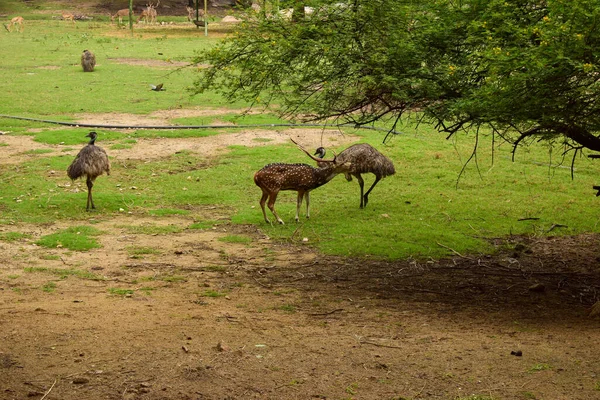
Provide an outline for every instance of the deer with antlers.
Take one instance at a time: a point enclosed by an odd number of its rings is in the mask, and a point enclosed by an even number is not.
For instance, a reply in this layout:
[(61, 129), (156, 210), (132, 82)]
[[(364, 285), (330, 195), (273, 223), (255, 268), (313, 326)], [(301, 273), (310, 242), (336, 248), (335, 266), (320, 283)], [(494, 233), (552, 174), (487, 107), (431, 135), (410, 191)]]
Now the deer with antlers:
[[(186, 9), (188, 14), (188, 18), (189, 22), (193, 22), (196, 18), (196, 9), (193, 8), (189, 6), (187, 6)], [(204, 9), (198, 9), (198, 13), (199, 17), (203, 18), (204, 16)]]
[(262, 192), (260, 203), (264, 218), (267, 223), (270, 223), (265, 210), (265, 203), (267, 203), (268, 207), (280, 224), (284, 224), (283, 220), (279, 217), (274, 207), (279, 191), (286, 190), (292, 190), (297, 191), (297, 203), (295, 221), (299, 222), (299, 211), (304, 198), (306, 201), (306, 217), (310, 218), (310, 210), (309, 195), (310, 191), (319, 187), (325, 184), (338, 174), (347, 172), (351, 166), (350, 162), (339, 163), (335, 157), (331, 160), (318, 159), (312, 155), (292, 139), (292, 142), (296, 145), (312, 159), (319, 162), (321, 166), (316, 168), (306, 164), (296, 164), (274, 163), (265, 166), (254, 175), (254, 181), (257, 186), (261, 188)]
[(19, 16), (12, 18), (9, 24), (5, 25), (5, 28), (9, 31), (7, 32), (11, 32), (11, 28), (16, 25), (18, 25), (17, 30), (18, 32), (22, 32), (24, 28), (24, 26), (23, 21), (24, 21), (23, 17)]
[(156, 9), (159, 5), (160, 4), (160, 0), (158, 0), (157, 4), (153, 5), (151, 2), (147, 4), (147, 7), (145, 11), (147, 12), (147, 17), (149, 21), (149, 23), (153, 24), (156, 23), (157, 13)]

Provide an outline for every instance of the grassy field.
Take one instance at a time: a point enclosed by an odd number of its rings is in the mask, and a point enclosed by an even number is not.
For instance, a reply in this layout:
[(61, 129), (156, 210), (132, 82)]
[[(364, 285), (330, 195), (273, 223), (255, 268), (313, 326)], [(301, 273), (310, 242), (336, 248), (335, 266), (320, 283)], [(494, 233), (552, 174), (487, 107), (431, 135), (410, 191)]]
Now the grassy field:
[[(309, 242), (328, 254), (398, 258), (422, 258), (489, 250), (488, 239), (513, 235), (558, 235), (598, 231), (597, 200), (591, 186), (598, 183), (600, 164), (582, 157), (575, 162), (574, 180), (571, 176), (570, 159), (561, 162), (562, 147), (551, 149), (539, 143), (519, 149), (512, 163), (510, 145), (496, 142), (493, 149), (491, 136), (480, 138), (477, 158), (464, 167), (474, 148), (474, 137), (460, 136), (449, 140), (429, 127), (406, 120), (401, 133), (382, 146), (383, 133), (369, 130), (345, 130), (380, 149), (394, 161), (397, 173), (377, 184), (366, 210), (359, 209), (359, 190), (357, 182), (347, 183), (341, 176), (312, 193), (312, 219), (294, 223), (295, 193), (282, 193), (276, 204), (286, 226), (265, 225), (258, 204), (260, 192), (252, 180), (254, 172), (269, 162), (308, 162), (292, 144), (257, 147), (232, 146), (225, 156), (203, 157), (191, 152), (164, 155), (160, 160), (125, 166), (115, 162), (111, 176), (97, 179), (95, 198), (98, 208), (93, 218), (108, 218), (124, 211), (160, 217), (172, 214), (187, 215), (197, 223), (210, 225), (216, 221), (200, 221), (193, 213), (194, 206), (216, 205), (230, 210), (232, 223), (256, 225), (273, 239)], [(60, 121), (74, 121), (76, 114), (125, 113), (144, 115), (154, 111), (201, 107), (220, 112), (198, 118), (181, 118), (177, 124), (206, 125), (223, 120), (240, 124), (265, 124), (281, 122), (272, 112), (242, 116), (246, 104), (226, 104), (217, 92), (193, 97), (188, 90), (197, 78), (197, 67), (186, 65), (195, 53), (215, 44), (228, 28), (218, 27), (207, 37), (196, 28), (179, 26), (183, 17), (173, 26), (135, 28), (133, 35), (106, 20), (79, 21), (73, 24), (25, 9), (15, 2), (5, 6), (8, 13), (19, 12), (26, 18), (25, 32), (0, 32), (2, 114)], [(65, 220), (80, 226), (91, 218), (85, 211), (83, 196), (63, 189), (69, 181), (64, 172), (73, 157), (47, 155), (42, 148), (34, 159), (1, 166), (0, 221), (7, 231), (18, 234), (20, 223), (37, 224)], [(5, 118), (0, 118), (0, 130), (10, 135), (30, 135), (40, 144), (61, 145), (66, 151), (84, 146), (87, 129)], [(111, 143), (107, 149), (129, 149), (135, 153), (137, 140), (144, 138), (177, 138), (233, 134), (238, 128), (219, 129), (119, 131), (99, 128), (99, 143)], [(95, 73), (82, 73), (78, 60), (83, 49), (91, 49), (99, 60)], [(165, 83), (166, 92), (150, 92), (149, 84)], [(135, 64), (131, 60), (154, 61)], [(365, 177), (369, 186), (372, 175)]]

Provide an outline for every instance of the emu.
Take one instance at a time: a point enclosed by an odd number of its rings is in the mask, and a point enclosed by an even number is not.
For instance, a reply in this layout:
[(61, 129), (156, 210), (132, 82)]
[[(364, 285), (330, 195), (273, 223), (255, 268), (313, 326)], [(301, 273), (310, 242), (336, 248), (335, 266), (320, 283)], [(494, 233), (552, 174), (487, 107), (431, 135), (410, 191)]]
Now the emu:
[(93, 72), (95, 67), (96, 63), (95, 55), (91, 52), (88, 50), (84, 50), (81, 56), (81, 64), (84, 72)]
[(338, 174), (348, 172), (351, 163), (347, 162), (340, 163), (334, 156), (334, 160), (324, 160), (315, 158), (303, 148), (298, 145), (308, 156), (322, 164), (317, 168), (304, 164), (296, 164), (274, 163), (267, 165), (254, 174), (254, 183), (261, 188), (263, 194), (260, 200), (261, 207), (265, 221), (270, 223), (265, 210), (265, 204), (268, 198), (268, 206), (275, 217), (280, 224), (284, 224), (283, 220), (278, 216), (274, 206), (279, 191), (284, 190), (293, 190), (298, 192), (295, 221), (299, 222), (299, 211), (304, 197), (306, 201), (306, 216), (310, 219), (309, 198), (310, 191), (325, 184)]
[(93, 131), (85, 136), (90, 138), (89, 143), (84, 147), (80, 151), (67, 170), (67, 174), (71, 180), (75, 180), (86, 175), (86, 181), (88, 192), (86, 210), (95, 209), (92, 194), (92, 188), (96, 178), (106, 172), (107, 175), (110, 175), (110, 163), (107, 154), (104, 149), (95, 145), (97, 137), (97, 133)]
[[(365, 208), (368, 203), (368, 197), (370, 193), (379, 181), (388, 176), (395, 174), (395, 168), (391, 160), (385, 156), (368, 144), (356, 144), (349, 147), (340, 153), (337, 158), (340, 163), (346, 162), (350, 162), (351, 166), (348, 172), (344, 173), (346, 180), (351, 181), (353, 175), (357, 178), (361, 191), (360, 208)], [(371, 173), (375, 175), (375, 181), (365, 194), (364, 192), (364, 181), (361, 175), (365, 173)], [(315, 153), (321, 159), (325, 156), (325, 148), (319, 147)], [(321, 165), (320, 160), (316, 164)]]

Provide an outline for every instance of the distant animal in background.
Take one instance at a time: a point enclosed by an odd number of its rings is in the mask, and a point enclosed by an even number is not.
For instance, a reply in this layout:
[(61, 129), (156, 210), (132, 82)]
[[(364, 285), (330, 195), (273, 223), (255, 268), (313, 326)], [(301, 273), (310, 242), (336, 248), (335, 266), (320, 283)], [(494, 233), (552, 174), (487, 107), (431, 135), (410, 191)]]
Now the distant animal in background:
[(81, 64), (84, 72), (93, 72), (96, 64), (96, 59), (94, 54), (88, 50), (84, 50), (81, 56)]
[(85, 136), (90, 138), (89, 142), (78, 154), (67, 170), (67, 174), (71, 180), (75, 180), (84, 176), (86, 177), (86, 183), (88, 191), (86, 210), (95, 209), (92, 194), (92, 188), (96, 178), (106, 172), (107, 175), (110, 175), (110, 163), (107, 154), (104, 149), (95, 145), (97, 137), (97, 133), (93, 131)]
[(24, 23), (24, 18), (20, 16), (19, 16), (12, 18), (10, 22), (6, 25), (4, 25), (8, 32), (11, 32), (13, 26), (18, 25), (17, 30), (18, 32), (22, 32), (24, 30), (24, 26), (23, 21)]
[(153, 5), (151, 1), (147, 6), (148, 18), (150, 24), (154, 24), (158, 21), (156, 21), (157, 17), (157, 13), (156, 9), (159, 5), (160, 4), (160, 0), (158, 0), (157, 4)]
[(63, 13), (62, 15), (62, 19), (65, 21), (71, 21), (74, 25), (75, 23), (75, 18), (74, 14), (70, 13)]
[(265, 204), (268, 198), (268, 207), (280, 224), (284, 224), (283, 220), (279, 217), (274, 207), (279, 191), (284, 190), (292, 190), (297, 191), (297, 206), (295, 220), (299, 222), (299, 211), (304, 197), (306, 201), (306, 218), (310, 218), (310, 210), (309, 195), (310, 191), (323, 185), (328, 182), (339, 173), (345, 173), (351, 167), (349, 162), (340, 163), (334, 156), (334, 160), (318, 160), (296, 143), (308, 156), (322, 165), (317, 168), (304, 164), (296, 164), (274, 163), (265, 166), (254, 175), (254, 181), (257, 186), (261, 188), (263, 194), (260, 200), (261, 207), (265, 221), (270, 223), (265, 210)]
[(127, 16), (129, 19), (129, 9), (127, 8), (128, 9), (123, 9), (119, 10), (113, 15), (111, 15), (111, 22), (114, 23), (116, 17), (118, 20), (118, 22), (120, 26), (123, 22), (122, 19)]
[[(348, 172), (344, 173), (347, 181), (352, 181), (352, 175), (356, 177), (360, 186), (361, 193), (360, 208), (365, 208), (368, 203), (368, 196), (378, 182), (385, 177), (395, 174), (395, 168), (391, 160), (385, 156), (368, 144), (354, 144), (343, 151), (336, 157), (339, 163), (350, 162), (351, 166)], [(365, 173), (371, 173), (375, 175), (375, 181), (366, 193), (364, 193), (364, 181), (361, 175)], [(323, 159), (325, 155), (325, 148), (319, 147), (314, 154)], [(320, 166), (320, 162), (316, 163)]]
[(141, 23), (140, 22), (143, 18), (144, 22), (144, 23), (148, 23), (149, 18), (148, 11), (147, 9), (144, 9), (140, 14), (137, 20), (137, 23)]
[[(192, 22), (196, 19), (196, 10), (194, 7), (187, 6), (186, 9), (188, 14), (187, 16), (189, 21)], [(198, 17), (204, 19), (204, 15), (205, 11), (203, 8), (199, 8), (197, 11), (198, 11)]]
[(151, 90), (154, 91), (162, 91), (167, 90), (163, 88), (163, 83), (161, 83), (157, 85), (156, 86), (151, 84), (150, 85)]

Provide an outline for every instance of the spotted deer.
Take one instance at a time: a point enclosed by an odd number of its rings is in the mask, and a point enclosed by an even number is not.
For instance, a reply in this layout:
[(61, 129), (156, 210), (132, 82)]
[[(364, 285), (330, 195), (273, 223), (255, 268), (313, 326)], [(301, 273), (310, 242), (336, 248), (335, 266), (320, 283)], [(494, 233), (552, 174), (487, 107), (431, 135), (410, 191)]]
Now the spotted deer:
[(122, 9), (117, 11), (116, 14), (112, 15), (111, 16), (111, 22), (115, 23), (114, 22), (116, 17), (118, 20), (119, 24), (120, 24), (124, 23), (122, 21), (123, 17), (128, 17), (129, 19), (129, 10), (128, 8), (126, 9)]
[(148, 10), (146, 9), (144, 9), (140, 14), (137, 20), (137, 23), (141, 23), (140, 22), (143, 18), (144, 23), (148, 23), (149, 17)]
[(153, 6), (152, 2), (148, 2), (146, 10), (148, 19), (150, 24), (154, 24), (156, 23), (157, 13), (156, 9), (159, 5), (160, 4), (160, 0), (158, 0), (157, 4)]
[(262, 192), (260, 203), (264, 218), (267, 223), (270, 223), (265, 210), (265, 203), (268, 201), (267, 205), (279, 223), (284, 224), (283, 220), (279, 217), (274, 207), (279, 191), (286, 190), (292, 190), (297, 191), (297, 204), (295, 220), (298, 222), (300, 209), (303, 199), (306, 199), (306, 217), (310, 219), (310, 210), (309, 195), (310, 191), (324, 185), (339, 173), (346, 173), (352, 164), (348, 162), (341, 163), (337, 162), (336, 157), (331, 160), (318, 159), (313, 156), (302, 147), (292, 140), (295, 144), (311, 158), (315, 161), (319, 162), (321, 166), (316, 168), (306, 164), (297, 164), (275, 163), (269, 164), (264, 167), (254, 174), (254, 181), (257, 186), (261, 188)]
[(71, 21), (74, 25), (75, 23), (75, 15), (71, 13), (62, 13), (62, 19), (65, 21)]
[[(188, 14), (188, 18), (189, 22), (193, 22), (196, 18), (196, 9), (188, 6), (186, 8)], [(204, 18), (204, 9), (198, 9), (198, 15), (200, 18)]]

